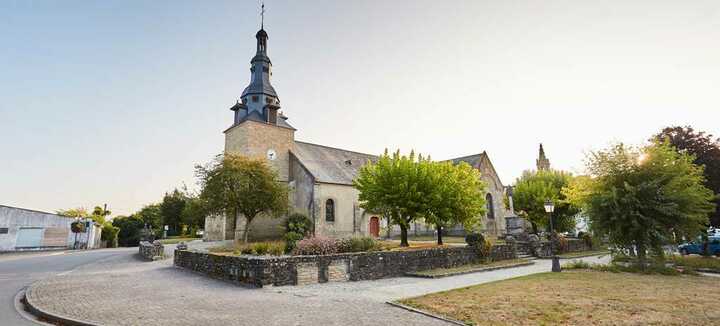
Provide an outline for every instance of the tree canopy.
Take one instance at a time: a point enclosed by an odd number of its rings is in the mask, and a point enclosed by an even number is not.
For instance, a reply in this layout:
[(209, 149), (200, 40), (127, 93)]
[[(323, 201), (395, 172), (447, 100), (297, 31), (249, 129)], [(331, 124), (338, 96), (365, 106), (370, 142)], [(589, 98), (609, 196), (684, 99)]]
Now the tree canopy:
[(275, 217), (281, 216), (287, 212), (289, 208), (288, 188), (279, 181), (277, 173), (270, 167), (264, 159), (253, 159), (238, 155), (226, 154), (217, 156), (215, 160), (204, 166), (196, 166), (196, 174), (199, 178), (202, 189), (200, 199), (209, 214), (223, 214), (228, 218), (233, 219), (240, 215), (246, 219), (246, 225), (244, 230), (243, 239), (247, 242), (252, 220), (260, 213)]
[(182, 230), (181, 223), (182, 225), (182, 217), (181, 219), (182, 212), (185, 207), (188, 198), (186, 194), (176, 188), (172, 192), (164, 194), (163, 200), (160, 204), (160, 213), (162, 217), (162, 223), (169, 226), (168, 235), (179, 235)]
[[(654, 141), (662, 142), (667, 140), (673, 147), (682, 152), (693, 155), (695, 164), (704, 166), (705, 185), (716, 194), (720, 194), (720, 139), (715, 139), (712, 135), (701, 131), (699, 132), (688, 126), (686, 127), (675, 126), (665, 128), (659, 133), (653, 137)], [(716, 227), (720, 227), (720, 197), (715, 200), (716, 205), (716, 209), (710, 216), (710, 224)]]
[(513, 201), (514, 207), (518, 214), (531, 222), (534, 232), (537, 233), (539, 227), (549, 227), (548, 213), (544, 210), (544, 204), (547, 200), (551, 200), (555, 206), (554, 212), (552, 213), (553, 225), (556, 232), (564, 232), (573, 230), (575, 226), (575, 215), (579, 213), (579, 209), (576, 205), (569, 201), (566, 194), (563, 190), (570, 185), (574, 178), (571, 174), (566, 172), (553, 170), (541, 171), (525, 171), (521, 177), (517, 180), (513, 192)]
[(712, 191), (704, 186), (703, 167), (693, 164), (693, 157), (686, 153), (678, 152), (667, 143), (656, 143), (639, 149), (619, 144), (605, 150), (592, 153), (589, 158), (588, 170), (592, 179), (584, 184), (585, 189), (578, 190), (594, 231), (608, 235), (611, 242), (619, 247), (626, 248), (631, 253), (636, 251), (640, 263), (644, 266), (647, 249), (661, 255), (661, 246), (669, 241), (675, 235), (694, 237), (704, 229), (708, 214), (714, 210)]
[(478, 225), (481, 219), (486, 212), (485, 185), (480, 178), (480, 172), (464, 162), (454, 166), (451, 162), (429, 162), (430, 166), (430, 180), (426, 206), (427, 210), (422, 214), (426, 223), (434, 225), (437, 231), (438, 244), (443, 245), (442, 232), (445, 227), (461, 224), (466, 229), (471, 229)]
[(406, 156), (397, 151), (391, 155), (387, 151), (379, 157), (377, 163), (364, 164), (353, 184), (360, 192), (359, 197), (362, 207), (368, 211), (387, 214), (393, 223), (401, 228), (401, 246), (408, 246), (407, 235), (408, 228), (413, 221), (422, 217), (428, 222), (436, 226), (439, 235), (438, 242), (442, 243), (441, 233), (443, 227), (454, 223), (471, 224), (484, 212), (484, 186), (479, 178), (479, 172), (465, 163), (455, 167), (450, 163), (431, 162), (430, 158), (425, 158), (412, 152)]

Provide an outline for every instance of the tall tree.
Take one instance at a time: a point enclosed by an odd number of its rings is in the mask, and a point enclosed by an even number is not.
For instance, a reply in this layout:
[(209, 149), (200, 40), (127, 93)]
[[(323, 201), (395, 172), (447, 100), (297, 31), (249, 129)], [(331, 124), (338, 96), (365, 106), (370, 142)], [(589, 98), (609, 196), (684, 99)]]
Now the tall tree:
[(676, 234), (694, 237), (704, 229), (708, 214), (714, 210), (712, 191), (704, 186), (703, 167), (693, 164), (693, 156), (678, 152), (667, 143), (656, 143), (641, 149), (630, 148), (620, 144), (603, 151), (595, 152), (589, 157), (588, 170), (593, 178), (591, 182), (585, 184), (590, 188), (579, 193), (584, 193), (586, 212), (589, 216), (593, 230), (602, 234), (607, 234), (612, 244), (637, 252), (638, 262), (644, 268), (648, 249), (662, 255), (661, 246)]
[(478, 224), (485, 212), (485, 185), (480, 178), (480, 172), (464, 162), (457, 165), (447, 162), (429, 162), (425, 161), (420, 164), (429, 164), (431, 168), (429, 193), (424, 197), (428, 200), (427, 211), (423, 213), (425, 222), (435, 226), (437, 233), (437, 245), (443, 245), (442, 234), (443, 229), (449, 226), (461, 224), (465, 229), (469, 229)]
[(119, 229), (119, 232), (117, 234), (117, 239), (120, 246), (126, 247), (137, 246), (140, 240), (140, 230), (144, 227), (144, 223), (142, 219), (136, 215), (129, 216), (119, 216), (115, 217), (112, 221), (112, 226)]
[(182, 229), (181, 216), (183, 210), (188, 199), (184, 192), (181, 191), (176, 188), (170, 193), (166, 193), (160, 205), (160, 210), (162, 218), (162, 223), (169, 226), (169, 235), (179, 235)]
[(181, 213), (181, 219), (182, 223), (189, 226), (190, 228), (195, 230), (203, 227), (205, 218), (207, 216), (205, 208), (202, 201), (197, 197), (189, 197)]
[(411, 223), (422, 214), (428, 210), (426, 195), (428, 194), (431, 183), (429, 159), (425, 159), (421, 156), (417, 157), (413, 151), (409, 156), (401, 155), (399, 151), (390, 156), (386, 150), (376, 163), (366, 164), (361, 168), (357, 178), (353, 181), (354, 185), (360, 192), (359, 199), (363, 208), (368, 211), (375, 212), (384, 212), (388, 214), (392, 222), (401, 228), (401, 246), (405, 247), (409, 246), (407, 232)]
[(162, 235), (163, 226), (161, 210), (161, 204), (147, 204), (139, 211), (132, 215), (138, 218), (143, 222), (142, 226), (143, 228), (146, 224), (150, 227), (155, 231), (156, 236)]
[(286, 213), (289, 207), (287, 187), (279, 181), (277, 173), (264, 161), (231, 154), (218, 155), (215, 160), (207, 165), (196, 167), (196, 174), (199, 178), (202, 189), (200, 197), (209, 214), (223, 214), (228, 218), (234, 218), (241, 215), (247, 221), (243, 234), (243, 239), (246, 243), (253, 219), (260, 214), (267, 214), (274, 217), (279, 217)]
[[(665, 128), (659, 133), (653, 137), (653, 140), (661, 142), (666, 140), (679, 151), (693, 155), (695, 164), (704, 166), (705, 185), (716, 194), (720, 194), (720, 139), (713, 138), (713, 135), (700, 131), (696, 131), (690, 126), (683, 127), (677, 126)], [(715, 227), (720, 227), (720, 197), (715, 199), (716, 209), (710, 216), (710, 224)]]
[(554, 170), (544, 170), (540, 171), (525, 171), (521, 177), (517, 180), (513, 192), (513, 199), (514, 207), (518, 214), (528, 220), (531, 224), (536, 234), (539, 226), (549, 228), (548, 213), (545, 212), (544, 203), (548, 200), (554, 201), (555, 209), (551, 216), (555, 230), (559, 232), (572, 231), (575, 226), (575, 215), (579, 213), (579, 208), (568, 200), (566, 194), (562, 191), (570, 184), (573, 179), (572, 175), (566, 172)]

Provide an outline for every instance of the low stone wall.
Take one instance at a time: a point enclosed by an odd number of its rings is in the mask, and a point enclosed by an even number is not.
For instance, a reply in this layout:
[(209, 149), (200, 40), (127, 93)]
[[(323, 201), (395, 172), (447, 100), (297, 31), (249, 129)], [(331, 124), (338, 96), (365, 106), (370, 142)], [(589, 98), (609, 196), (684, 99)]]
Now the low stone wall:
[[(276, 286), (348, 281), (368, 280), (402, 276), (406, 273), (439, 268), (448, 268), (480, 262), (481, 258), (472, 247), (448, 247), (402, 251), (389, 251), (339, 254), (318, 256), (227, 256), (184, 250), (176, 250), (174, 256), (175, 266), (187, 269), (238, 284), (259, 287), (270, 285)], [(514, 247), (505, 245), (493, 246), (492, 260), (503, 260), (516, 258)]]
[[(566, 253), (575, 252), (579, 252), (592, 250), (592, 248), (587, 245), (584, 240), (580, 239), (568, 238), (567, 241), (567, 249), (558, 251), (559, 254)], [(553, 256), (550, 243), (549, 241), (544, 241), (537, 244), (535, 249), (534, 247), (536, 257), (543, 258), (548, 258)]]
[(139, 245), (139, 254), (143, 259), (148, 260), (156, 260), (164, 258), (164, 246), (158, 241), (152, 242), (145, 241), (141, 241)]

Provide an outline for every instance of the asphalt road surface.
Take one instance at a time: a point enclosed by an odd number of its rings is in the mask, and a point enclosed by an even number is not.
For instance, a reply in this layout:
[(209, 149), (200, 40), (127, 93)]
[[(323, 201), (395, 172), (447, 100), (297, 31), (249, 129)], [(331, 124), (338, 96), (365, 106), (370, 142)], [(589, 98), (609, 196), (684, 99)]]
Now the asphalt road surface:
[(14, 301), (17, 293), (25, 287), (41, 279), (70, 271), (80, 266), (118, 255), (126, 255), (131, 251), (137, 251), (137, 248), (118, 248), (114, 249), (107, 249), (84, 251), (29, 253), (0, 254), (0, 322), (3, 326), (26, 325), (37, 325), (21, 316), (16, 310)]

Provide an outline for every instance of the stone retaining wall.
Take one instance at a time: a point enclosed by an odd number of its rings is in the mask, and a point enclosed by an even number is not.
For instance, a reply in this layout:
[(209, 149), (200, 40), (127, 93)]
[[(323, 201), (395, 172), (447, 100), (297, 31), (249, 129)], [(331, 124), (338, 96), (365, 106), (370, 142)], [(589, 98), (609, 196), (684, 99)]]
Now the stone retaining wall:
[(164, 258), (164, 246), (158, 241), (152, 242), (145, 241), (141, 241), (139, 245), (139, 254), (143, 259), (148, 260), (156, 260)]
[[(480, 262), (481, 258), (472, 247), (447, 247), (401, 251), (389, 251), (339, 254), (318, 256), (227, 256), (184, 250), (176, 250), (174, 256), (175, 266), (187, 269), (238, 284), (259, 287), (270, 285), (276, 286), (349, 281), (368, 280), (402, 276), (406, 273), (439, 268), (448, 268)], [(503, 260), (516, 258), (514, 247), (506, 245), (493, 246), (492, 260)]]
[[(567, 249), (562, 251), (558, 251), (559, 254), (573, 252), (579, 252), (591, 250), (593, 249), (587, 245), (584, 240), (580, 239), (569, 238), (565, 240), (567, 240), (568, 244)], [(534, 248), (536, 256), (540, 258), (548, 258), (553, 256), (550, 243), (549, 241), (540, 242), (538, 247)]]

